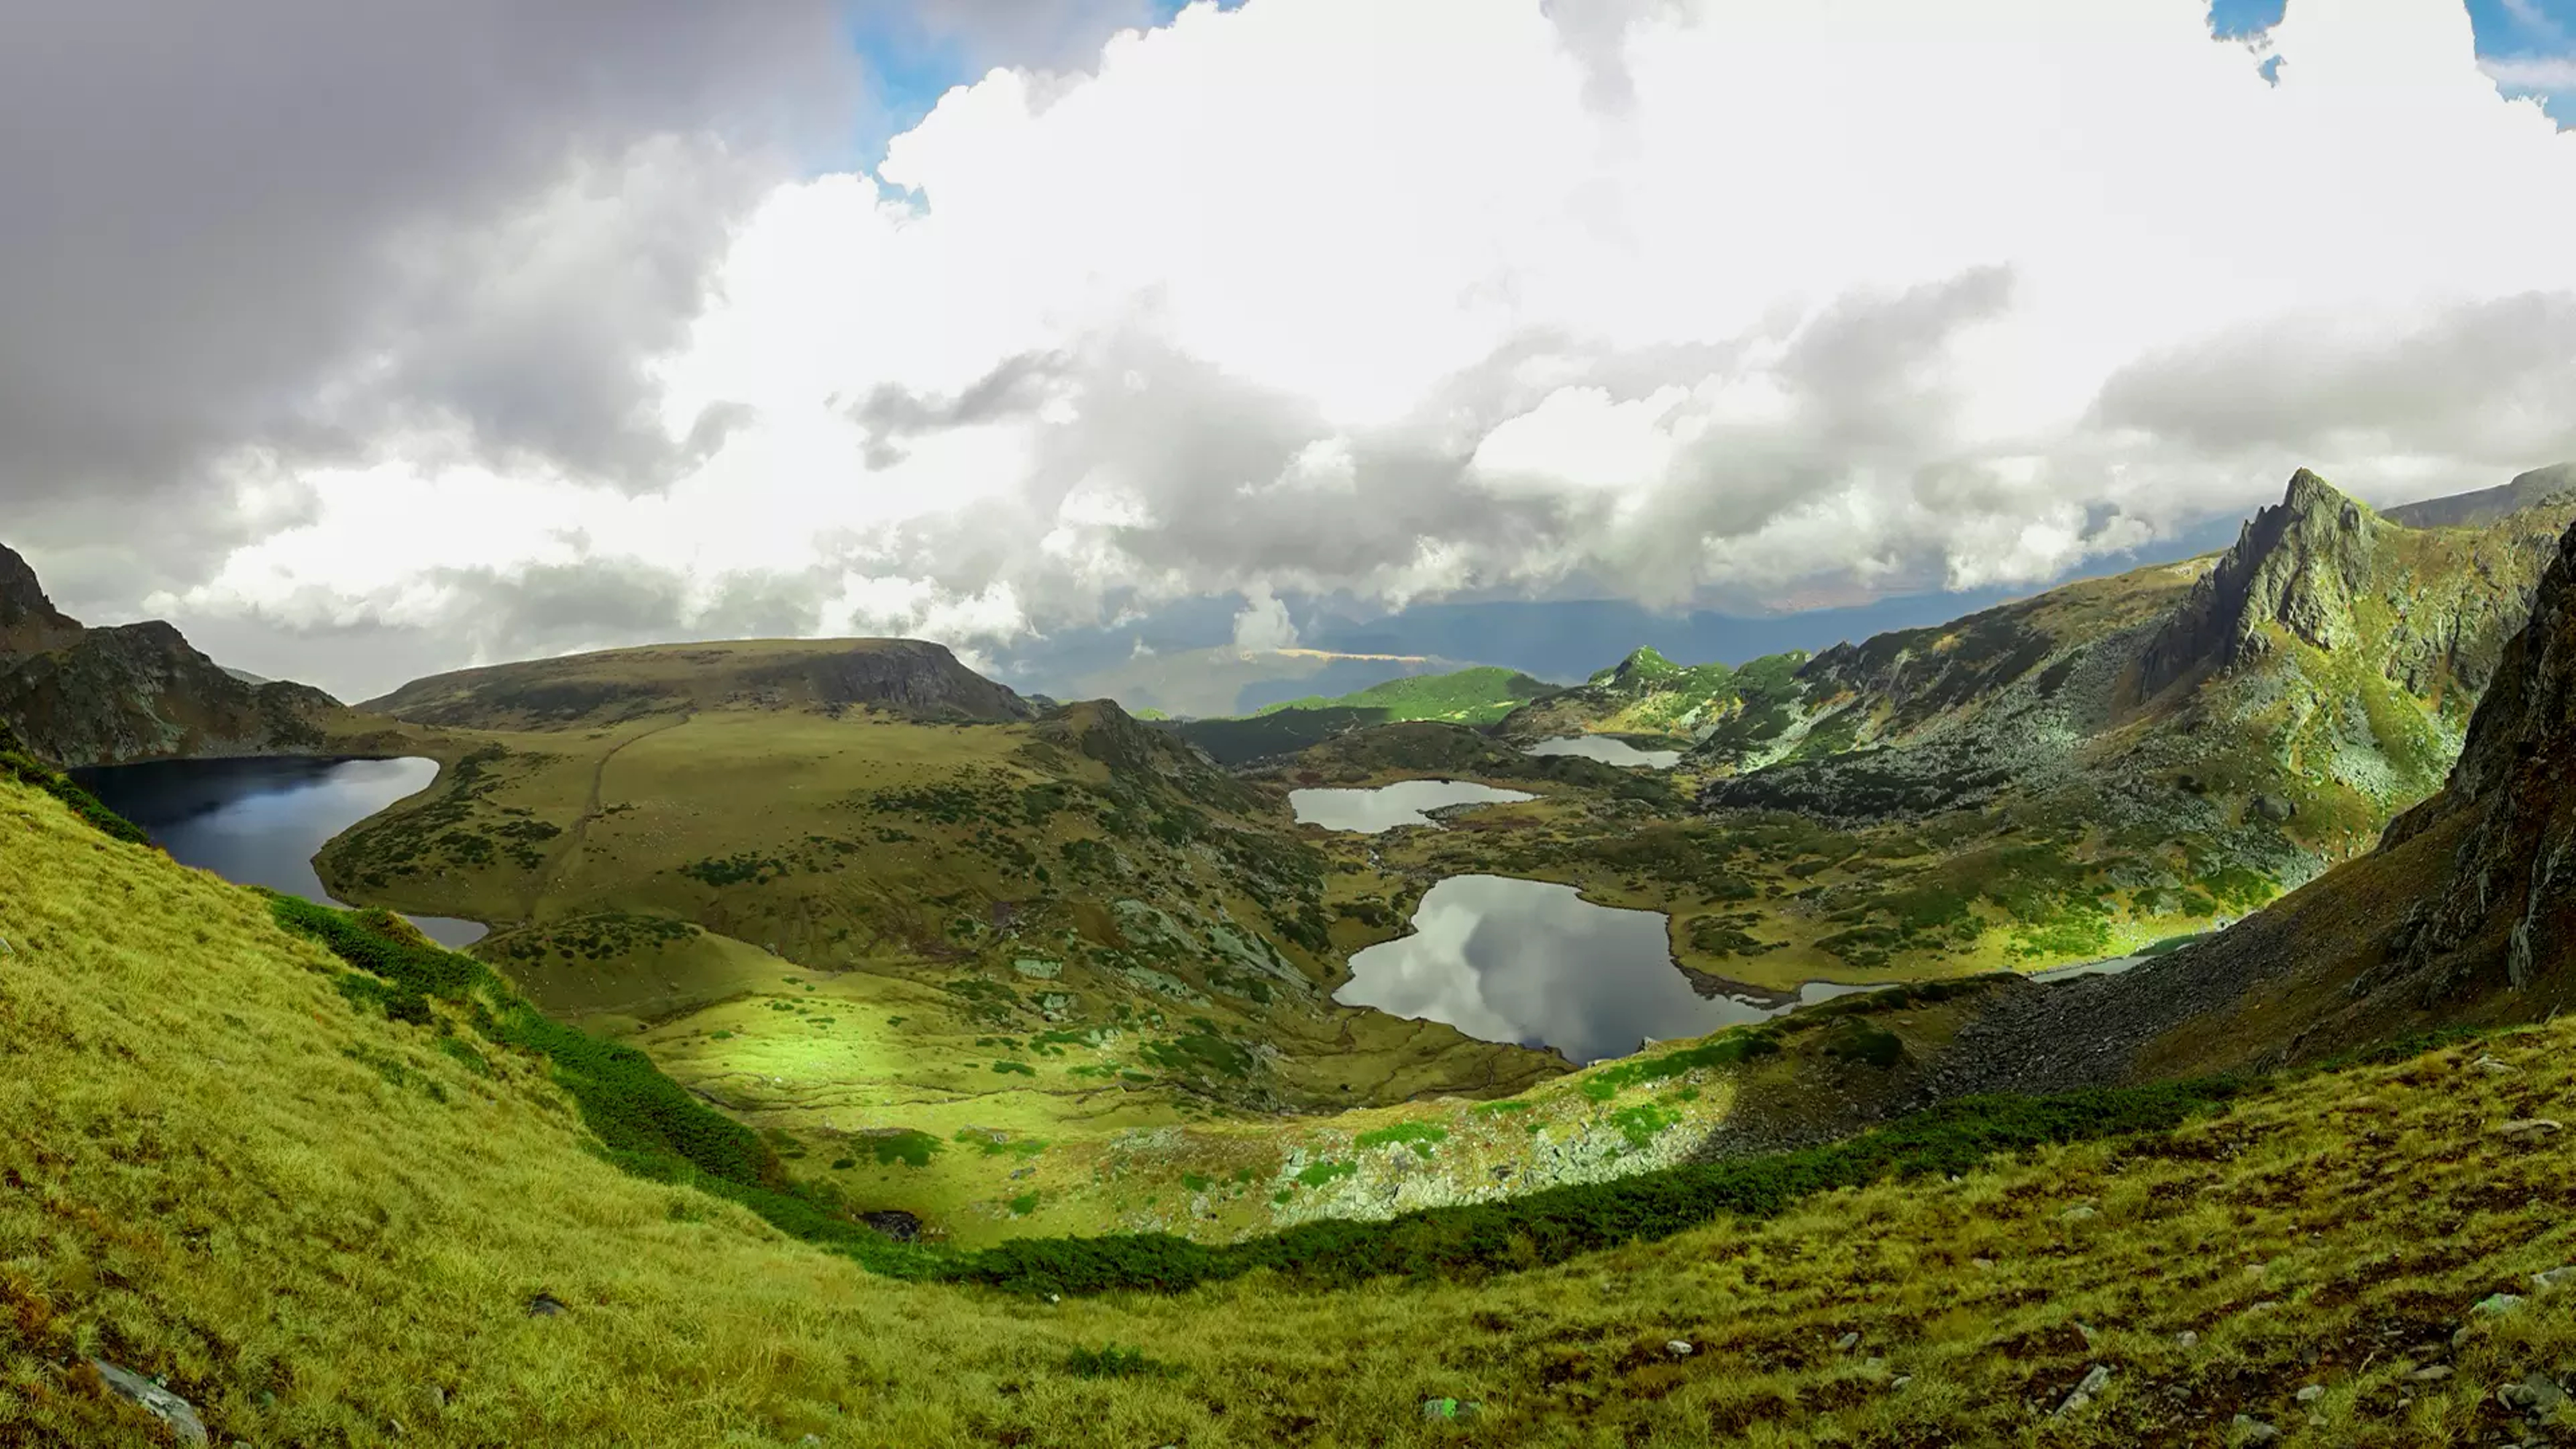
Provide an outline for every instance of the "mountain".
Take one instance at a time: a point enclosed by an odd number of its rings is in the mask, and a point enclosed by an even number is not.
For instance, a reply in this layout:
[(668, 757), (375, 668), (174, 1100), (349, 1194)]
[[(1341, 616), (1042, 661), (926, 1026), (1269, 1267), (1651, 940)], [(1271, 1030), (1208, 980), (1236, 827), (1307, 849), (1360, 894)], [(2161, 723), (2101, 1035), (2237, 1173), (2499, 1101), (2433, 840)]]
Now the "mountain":
[(2528, 471), (2497, 487), (2382, 509), (2383, 518), (2416, 528), (2474, 526), (2490, 523), (2576, 489), (2576, 462), (2566, 462)]
[(495, 729), (535, 729), (616, 723), (670, 711), (703, 708), (883, 708), (921, 719), (1032, 719), (1038, 710), (1017, 694), (963, 667), (945, 646), (904, 639), (718, 641), (632, 648), (463, 670), (417, 680), (359, 707), (417, 724)]
[(1194, 719), (1171, 724), (1172, 731), (1208, 752), (1216, 761), (1229, 765), (1305, 749), (1345, 730), (1384, 723), (1435, 720), (1470, 726), (1494, 725), (1521, 703), (1551, 693), (1555, 687), (1519, 672), (1486, 665), (1442, 674), (1405, 676), (1336, 697), (1308, 696), (1266, 706), (1248, 717)]
[[(1692, 764), (1737, 774), (1712, 782), (1703, 798), (1713, 808), (1788, 808), (1843, 821), (1913, 818), (2010, 801), (2069, 822), (2102, 821), (2123, 832), (2198, 839), (2206, 865), (2246, 869), (2289, 885), (2369, 845), (2392, 816), (2434, 790), (2458, 750), (2463, 728), (2576, 508), (2576, 497), (2557, 496), (2477, 528), (2414, 529), (2386, 520), (2303, 469), (2222, 556), (2076, 584), (1932, 629), (1889, 635), (1827, 651), (1797, 671), (1798, 694), (1766, 746), (1798, 741), (1800, 759), (1766, 767), (1739, 741), (1714, 737), (1693, 753)], [(2134, 888), (2151, 886), (2158, 865), (2140, 857), (2126, 869)]]
[[(1816, 654), (1693, 668), (1641, 651), (1583, 685), (1516, 710), (1489, 739), (1433, 737), (1420, 724), (1353, 730), (1265, 772), (1281, 784), (1365, 784), (1430, 773), (1544, 794), (1546, 803), (1380, 842), (1372, 859), (1418, 887), (1450, 874), (1493, 873), (1576, 885), (1593, 902), (1666, 913), (1674, 959), (1709, 991), (1773, 995), (1816, 980), (1855, 983), (2048, 967), (2174, 948), (2373, 848), (2391, 820), (2438, 789), (2460, 751), (2468, 721), (2576, 509), (2564, 494), (2477, 527), (2412, 528), (2390, 521), (2304, 471), (2222, 553), (2074, 583), (1932, 627), (1881, 634)], [(1550, 733), (1621, 726), (1697, 736), (1679, 769), (1662, 777), (1622, 771), (1612, 783), (1535, 778), (1509, 745)]]
[(55, 609), (22, 557), (0, 546), (0, 719), (34, 751), (65, 767), (173, 757), (312, 752), (356, 723), (338, 701), (309, 686), (288, 682), (248, 683), (191, 647), (177, 629), (160, 621), (87, 629)]
[(1767, 656), (1733, 668), (1720, 662), (1683, 667), (1651, 647), (1639, 647), (1610, 668), (1595, 673), (1584, 684), (1535, 699), (1500, 722), (1496, 733), (1519, 744), (1591, 732), (1624, 735), (1640, 742), (1691, 746), (1725, 731), (1765, 719), (1793, 694), (1793, 675), (1809, 656), (1802, 650)]
[[(1403, 1442), (1899, 1444), (2272, 1442), (2278, 1424), (2314, 1443), (2545, 1442), (2568, 1388), (2566, 1197), (2576, 1146), (2538, 1117), (2576, 1091), (2576, 1023), (2561, 1021), (2304, 1073), (1949, 1103), (1847, 1140), (1712, 1162), (1691, 1157), (1688, 1122), (1780, 1080), (1805, 1050), (1857, 1077), (1960, 1029), (1942, 993), (1900, 994), (1682, 1044), (1485, 1101), (1431, 1098), (1367, 1112), (1144, 1127), (1064, 1172), (1064, 1140), (1022, 1130), (1000, 1090), (952, 1137), (895, 1128), (947, 1094), (936, 1080), (816, 1095), (797, 1115), (894, 1181), (961, 1158), (991, 1164), (1033, 1219), (1084, 1176), (1190, 1216), (1426, 1178), (1484, 1182), (1489, 1200), (1321, 1219), (1199, 1242), (1168, 1235), (1030, 1236), (981, 1252), (938, 1241), (824, 1156), (729, 1120), (643, 1054), (548, 1021), (481, 962), (433, 950), (390, 918), (271, 899), (99, 834), (42, 792), (0, 777), (0, 1054), (0, 1242), (0, 1443), (81, 1446), (154, 1442), (830, 1446), (1353, 1446)], [(859, 1010), (801, 969), (760, 978), (733, 1018), (765, 1039), (728, 1084), (867, 1060), (817, 1019)], [(1513, 1195), (1590, 1131), (1603, 1139), (1604, 1180)], [(1071, 1076), (1089, 1060), (986, 1047), (1090, 1092), (1090, 1112), (1121, 1113), (1122, 1079)], [(2012, 995), (2085, 1006), (2100, 989), (2021, 986)]]
[(2221, 933), (2123, 974), (2072, 983), (2067, 989), (1996, 998), (1994, 1009), (1959, 1033), (1953, 1054), (1936, 1075), (1945, 1091), (2048, 1090), (2129, 1079), (2299, 1064), (2415, 1033), (2548, 1019), (2576, 1003), (2576, 874), (2568, 842), (2576, 835), (2576, 530), (2571, 530), (2540, 583), (2527, 622), (2505, 643), (2444, 788), (2393, 821), (2376, 847)]
[(1139, 653), (1079, 676), (1065, 692), (1084, 698), (1113, 698), (1132, 711), (1152, 710), (1180, 718), (1238, 717), (1299, 698), (1332, 697), (1401, 678), (1452, 673), (1470, 666), (1464, 662), (1430, 655), (1355, 653), (1306, 648), (1255, 649), (1221, 646)]
[(1483, 1097), (1565, 1074), (1562, 1057), (1336, 1003), (1351, 948), (1393, 932), (1367, 924), (1386, 912), (1335, 893), (1333, 859), (1273, 790), (1233, 776), (1178, 734), (1103, 699), (1043, 708), (971, 672), (936, 645), (874, 639), (668, 646), (500, 666), (415, 682), (371, 704), (432, 735), (416, 746), (447, 764), (434, 786), (327, 843), (314, 866), (337, 898), (490, 924), (474, 951), (551, 1016), (614, 1036), (692, 1091), (765, 1134), (800, 1170), (970, 1242), (1052, 1231), (1128, 1228), (1210, 1233), (1274, 1221), (1293, 1207), (1240, 1192), (1188, 1209), (1186, 1195), (1135, 1194), (1119, 1184), (1138, 1133), (1209, 1133), (1221, 1146), (1168, 1139), (1153, 1160), (1216, 1158), (1239, 1150), (1234, 1124), (1450, 1095)]

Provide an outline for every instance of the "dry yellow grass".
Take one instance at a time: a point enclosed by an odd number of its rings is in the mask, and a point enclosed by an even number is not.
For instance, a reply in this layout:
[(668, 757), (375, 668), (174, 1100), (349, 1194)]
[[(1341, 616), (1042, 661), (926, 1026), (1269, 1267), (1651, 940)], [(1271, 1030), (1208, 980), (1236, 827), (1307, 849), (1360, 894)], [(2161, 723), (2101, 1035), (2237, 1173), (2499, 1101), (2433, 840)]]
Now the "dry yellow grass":
[[(1646, 1445), (2223, 1443), (2240, 1411), (2318, 1445), (2489, 1444), (2536, 1433), (2496, 1402), (2499, 1385), (2576, 1370), (2576, 1287), (2539, 1292), (2527, 1276), (2576, 1257), (2576, 1151), (2565, 1132), (2502, 1123), (2569, 1114), (2576, 1029), (2551, 1026), (2386, 1065), (2299, 1080), (2162, 1138), (2063, 1147), (1944, 1183), (1879, 1186), (1816, 1198), (1773, 1222), (1737, 1222), (1487, 1281), (1304, 1292), (1262, 1277), (1184, 1295), (1048, 1303), (874, 1279), (711, 1198), (622, 1176), (592, 1156), (564, 1099), (524, 1061), (479, 1076), (422, 1029), (358, 1015), (329, 984), (330, 957), (277, 929), (257, 896), (89, 832), (49, 799), (0, 784), (0, 1220), (0, 1444), (141, 1443), (148, 1421), (84, 1388), (70, 1366), (89, 1352), (172, 1382), (227, 1443), (909, 1445)], [(1140, 1349), (1159, 1374), (1087, 1379), (1068, 1355), (1116, 1343)], [(1472, 1423), (1425, 1422), (1425, 1398), (1480, 1402)], [(2094, 1364), (2111, 1374), (2090, 1405), (2052, 1415)], [(2494, 1318), (2470, 1306), (2502, 1289), (2527, 1300)], [(540, 1290), (571, 1306), (561, 1318), (525, 1314)]]

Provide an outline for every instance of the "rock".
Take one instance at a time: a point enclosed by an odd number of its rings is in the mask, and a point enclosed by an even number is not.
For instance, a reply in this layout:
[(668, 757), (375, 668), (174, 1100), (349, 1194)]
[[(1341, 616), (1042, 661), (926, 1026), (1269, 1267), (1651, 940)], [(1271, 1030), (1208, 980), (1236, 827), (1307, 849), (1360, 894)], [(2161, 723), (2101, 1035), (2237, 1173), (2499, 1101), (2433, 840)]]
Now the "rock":
[(1837, 1351), (1848, 1351), (1857, 1345), (1861, 1336), (1856, 1330), (1844, 1334), (1836, 1340), (1834, 1346)]
[(2452, 1376), (2455, 1371), (2449, 1364), (2432, 1364), (2414, 1370), (2408, 1377), (2415, 1382), (2439, 1382)]
[(1689, 1357), (1695, 1350), (1694, 1345), (1687, 1341), (1677, 1339), (1666, 1342), (1665, 1347), (1668, 1354), (1677, 1359)]
[(1982, 1272), (1992, 1272), (1996, 1266), (1995, 1260), (1989, 1258), (1979, 1257), (1971, 1260), (1971, 1266), (1976, 1270)]
[(1889, 1386), (1891, 1390), (1903, 1389), (1913, 1381), (1913, 1377), (1909, 1375), (1899, 1375), (1891, 1380)]
[(2189, 1349), (2196, 1347), (2199, 1340), (2196, 1332), (2189, 1330), (2179, 1331), (2175, 1336), (2175, 1342), (2179, 1348)]
[(2313, 1403), (2324, 1395), (2325, 1391), (2323, 1385), (2310, 1384), (2299, 1389), (2294, 1396), (2297, 1402), (2303, 1404)]
[(2531, 1278), (2536, 1290), (2547, 1291), (2576, 1277), (2576, 1265), (2565, 1265), (2533, 1274)]
[(100, 1360), (92, 1359), (89, 1363), (109, 1391), (138, 1405), (168, 1426), (173, 1434), (183, 1443), (197, 1445), (209, 1444), (208, 1432), (195, 1410), (187, 1401), (151, 1380)]
[(2233, 1445), (2246, 1446), (2267, 1444), (2277, 1441), (2281, 1432), (2271, 1424), (2241, 1413), (2236, 1415), (2231, 1426), (2230, 1441)]
[(2093, 1401), (2092, 1395), (2079, 1390), (2069, 1395), (2060, 1405), (2055, 1413), (2060, 1416), (2076, 1413), (2088, 1407)]
[(2473, 1068), (2490, 1075), (2514, 1075), (2517, 1069), (2491, 1056), (2481, 1056), (2471, 1064)]
[(2275, 824), (2285, 823), (2294, 818), (2298, 809), (2292, 801), (2266, 794), (2256, 794), (2251, 801), (2251, 808), (2256, 815)]
[(2091, 1367), (2079, 1384), (2076, 1392), (2089, 1395), (2101, 1392), (2109, 1383), (2112, 1376), (2111, 1370), (2106, 1366), (2097, 1364)]
[(2499, 1125), (2495, 1130), (2500, 1135), (2519, 1138), (2563, 1131), (2563, 1124), (2553, 1119), (2541, 1118), (2511, 1120)]
[(2079, 1204), (2064, 1211), (2058, 1216), (2061, 1222), (2077, 1222), (2090, 1220), (2098, 1216), (2098, 1211), (2090, 1205)]
[(2508, 1409), (2539, 1413), (2554, 1409), (2567, 1402), (2568, 1396), (2558, 1383), (2544, 1374), (2534, 1371), (2519, 1382), (2505, 1385), (2497, 1391), (2498, 1401)]
[(567, 1306), (548, 1292), (540, 1292), (532, 1297), (526, 1306), (527, 1317), (547, 1317), (560, 1316), (568, 1312)]
[(2487, 1316), (2499, 1316), (2512, 1312), (2521, 1306), (2524, 1300), (2520, 1295), (2499, 1292), (2479, 1301), (2470, 1309), (2474, 1313)]

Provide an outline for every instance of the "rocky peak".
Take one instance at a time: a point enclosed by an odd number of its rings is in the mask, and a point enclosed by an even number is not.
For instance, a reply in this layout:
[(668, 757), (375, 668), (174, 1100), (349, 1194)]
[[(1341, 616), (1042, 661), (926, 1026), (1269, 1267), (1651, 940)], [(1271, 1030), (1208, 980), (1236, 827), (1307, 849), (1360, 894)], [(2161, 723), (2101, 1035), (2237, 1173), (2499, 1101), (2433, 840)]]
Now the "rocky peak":
[(56, 610), (31, 567), (14, 551), (0, 544), (0, 658), (44, 652), (68, 644), (81, 634), (81, 625)]
[(2415, 981), (2429, 1000), (2497, 984), (2519, 989), (2576, 959), (2576, 529), (2571, 529), (2539, 585), (2528, 624), (2508, 643), (2493, 679), (2471, 719), (2464, 748), (2443, 791), (2390, 825), (2381, 848), (2386, 853), (2437, 827), (2461, 832), (2439, 883), (2412, 908), (2392, 945), (2388, 972)]
[(1591, 677), (1587, 683), (1595, 687), (1604, 687), (1631, 693), (1643, 692), (1666, 680), (1685, 672), (1683, 668), (1651, 646), (1640, 646), (1622, 659), (1618, 664)]
[(2227, 669), (2262, 655), (2270, 646), (2265, 628), (2277, 624), (2315, 647), (2330, 651), (2354, 643), (2353, 602), (2366, 590), (2381, 531), (2391, 525), (2304, 467), (2292, 475), (2282, 503), (2261, 510), (2244, 525), (2238, 540), (2198, 584), (2141, 655), (2141, 689), (2151, 695), (2203, 669)]

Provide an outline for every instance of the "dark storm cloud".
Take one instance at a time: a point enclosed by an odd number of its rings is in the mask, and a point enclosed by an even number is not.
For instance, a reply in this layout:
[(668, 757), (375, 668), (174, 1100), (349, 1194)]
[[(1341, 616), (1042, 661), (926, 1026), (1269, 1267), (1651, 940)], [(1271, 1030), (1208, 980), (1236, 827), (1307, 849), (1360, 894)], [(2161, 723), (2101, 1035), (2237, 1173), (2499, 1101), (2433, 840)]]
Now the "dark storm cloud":
[(819, 0), (712, 6), (688, 0), (447, 0), (242, 0), (220, 5), (68, 0), (12, 6), (0, 21), (0, 428), (0, 491), (20, 532), (92, 538), (137, 497), (158, 494), (160, 535), (131, 540), (144, 569), (172, 576), (228, 540), (201, 483), (209, 459), (252, 443), (297, 456), (351, 452), (385, 422), (446, 421), (495, 456), (541, 454), (577, 471), (646, 480), (656, 464), (637, 358), (671, 342), (697, 308), (704, 272), (755, 176), (782, 166), (798, 144), (829, 137), (855, 77), (834, 7)]

